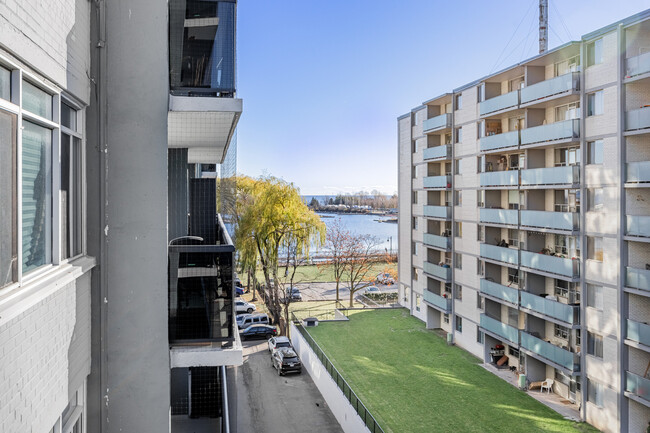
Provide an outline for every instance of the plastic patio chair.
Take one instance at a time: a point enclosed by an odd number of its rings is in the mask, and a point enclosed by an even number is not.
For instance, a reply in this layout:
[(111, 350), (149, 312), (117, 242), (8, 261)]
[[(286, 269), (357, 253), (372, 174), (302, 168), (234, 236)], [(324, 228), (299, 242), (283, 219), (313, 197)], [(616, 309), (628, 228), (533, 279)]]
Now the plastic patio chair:
[(549, 394), (553, 385), (554, 381), (553, 379), (548, 378), (543, 382), (542, 383), (540, 388), (540, 392), (543, 392), (544, 389), (548, 389), (547, 390)]

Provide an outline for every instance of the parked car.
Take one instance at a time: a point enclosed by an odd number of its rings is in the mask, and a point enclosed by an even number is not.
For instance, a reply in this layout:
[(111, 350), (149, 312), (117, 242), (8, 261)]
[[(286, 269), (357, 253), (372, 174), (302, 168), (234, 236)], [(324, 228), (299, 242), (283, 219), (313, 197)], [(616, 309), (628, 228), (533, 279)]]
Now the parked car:
[(237, 324), (239, 329), (243, 329), (249, 327), (247, 326), (258, 324), (262, 324), (269, 325), (271, 321), (270, 322), (269, 316), (265, 313), (260, 313), (256, 314), (246, 314), (238, 315), (236, 319)]
[(235, 302), (236, 314), (248, 313), (249, 314), (256, 310), (256, 306), (254, 304), (241, 300), (236, 300)]
[(370, 286), (366, 288), (365, 293), (369, 294), (376, 293), (381, 293), (381, 291), (375, 286)]
[(274, 326), (258, 324), (259, 325), (252, 325), (246, 328), (240, 332), (241, 339), (265, 338), (268, 339), (277, 334), (277, 330)]
[(394, 284), (395, 282), (394, 278), (388, 273), (381, 273), (377, 275), (376, 281), (378, 284), (389, 285)]
[(301, 373), (302, 365), (298, 355), (290, 348), (281, 348), (272, 353), (272, 365), (277, 371), (279, 376), (292, 372)]
[(244, 293), (244, 289), (245, 288), (236, 286), (235, 288), (236, 290), (236, 296), (242, 296)]
[(281, 336), (277, 336), (279, 337), (273, 337), (268, 340), (268, 349), (270, 352), (274, 352), (276, 350), (280, 348), (292, 348), (292, 346), (290, 341), (287, 337)]
[(300, 291), (297, 287), (290, 287), (288, 288), (287, 289), (287, 297), (288, 297), (293, 301), (302, 301), (302, 297)]

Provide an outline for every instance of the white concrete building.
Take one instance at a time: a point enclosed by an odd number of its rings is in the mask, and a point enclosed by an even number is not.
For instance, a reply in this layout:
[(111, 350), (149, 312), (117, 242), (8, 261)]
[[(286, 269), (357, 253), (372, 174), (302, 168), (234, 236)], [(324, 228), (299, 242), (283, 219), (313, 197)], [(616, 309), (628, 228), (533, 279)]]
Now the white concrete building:
[(429, 100), (398, 119), (399, 169), (399, 286), (401, 303), (430, 328), (443, 328), (455, 343), (487, 362), (525, 374), (530, 382), (553, 380), (552, 392), (573, 403), (580, 418), (606, 432), (644, 431), (650, 421), (650, 195), (650, 35), (650, 9), (520, 63)]

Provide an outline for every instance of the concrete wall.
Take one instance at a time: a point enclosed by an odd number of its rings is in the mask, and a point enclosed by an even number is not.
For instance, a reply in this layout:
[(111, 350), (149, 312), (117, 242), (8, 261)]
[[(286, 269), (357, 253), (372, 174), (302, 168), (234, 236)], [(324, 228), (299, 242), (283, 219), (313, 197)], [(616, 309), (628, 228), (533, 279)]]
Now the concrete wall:
[[(411, 270), (412, 266), (410, 258), (411, 244), (412, 215), (411, 210), (412, 197), (411, 182), (411, 160), (412, 156), (411, 147), (411, 116), (409, 115), (399, 120), (398, 125), (398, 186), (399, 208), (400, 210), (398, 220), (398, 249), (403, 252), (398, 263), (399, 287), (399, 302), (406, 307), (410, 309), (410, 291), (412, 274)], [(409, 304), (404, 303), (405, 296), (409, 298)], [(405, 288), (408, 287), (408, 297)]]

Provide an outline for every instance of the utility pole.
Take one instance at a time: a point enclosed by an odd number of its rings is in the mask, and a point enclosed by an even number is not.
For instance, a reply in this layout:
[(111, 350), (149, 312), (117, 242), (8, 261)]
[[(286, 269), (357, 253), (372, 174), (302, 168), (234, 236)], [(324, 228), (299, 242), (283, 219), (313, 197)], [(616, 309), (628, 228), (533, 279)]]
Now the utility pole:
[(548, 0), (540, 0), (539, 3), (539, 53), (541, 54), (547, 51), (548, 47)]

